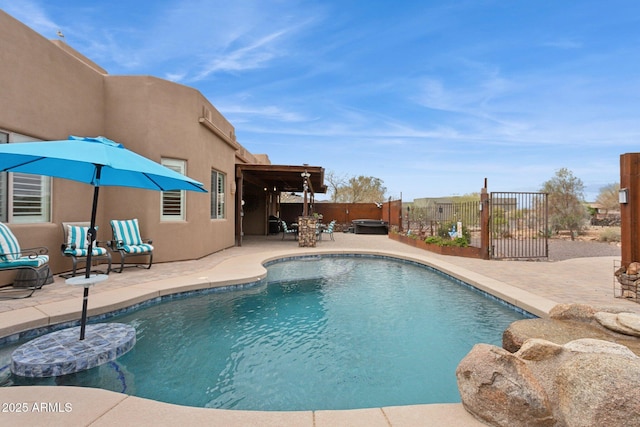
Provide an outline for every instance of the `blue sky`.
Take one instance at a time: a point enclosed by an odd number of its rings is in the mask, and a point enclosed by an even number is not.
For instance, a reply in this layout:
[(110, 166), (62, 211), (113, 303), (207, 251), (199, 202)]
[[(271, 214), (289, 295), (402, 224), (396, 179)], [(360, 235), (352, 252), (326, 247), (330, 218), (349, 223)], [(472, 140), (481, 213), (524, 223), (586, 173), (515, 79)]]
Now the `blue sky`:
[(382, 179), (391, 197), (407, 199), (477, 193), (487, 177), (489, 191), (536, 191), (562, 167), (570, 169), (586, 185), (585, 198), (593, 200), (602, 186), (619, 181), (619, 154), (640, 151), (640, 3), (634, 0), (533, 1), (357, 0), (210, 0), (130, 0), (90, 1), (0, 0), (0, 8), (47, 38), (54, 39), (60, 29), (66, 42), (114, 75), (152, 75), (197, 88), (235, 127), (238, 141), (253, 153), (267, 153), (274, 164), (312, 164), (342, 177), (373, 176)]

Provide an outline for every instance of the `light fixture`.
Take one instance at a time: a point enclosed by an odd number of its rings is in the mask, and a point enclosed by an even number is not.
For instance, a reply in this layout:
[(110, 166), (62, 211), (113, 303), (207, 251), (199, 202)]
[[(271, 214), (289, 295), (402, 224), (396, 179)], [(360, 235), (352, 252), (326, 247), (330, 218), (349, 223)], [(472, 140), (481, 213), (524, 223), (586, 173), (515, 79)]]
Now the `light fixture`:
[(304, 196), (303, 205), (303, 215), (304, 217), (308, 216), (308, 212), (307, 193), (309, 188), (308, 183), (308, 178), (310, 177), (310, 173), (305, 169), (301, 174), (302, 179), (303, 177), (303, 198)]
[(623, 204), (627, 204), (628, 202), (628, 188), (621, 188), (619, 191), (618, 196), (619, 194), (619, 203)]
[(301, 173), (301, 177), (303, 178), (303, 190), (305, 193), (308, 189), (308, 180), (311, 175), (310, 172), (309, 174), (305, 168), (304, 172)]

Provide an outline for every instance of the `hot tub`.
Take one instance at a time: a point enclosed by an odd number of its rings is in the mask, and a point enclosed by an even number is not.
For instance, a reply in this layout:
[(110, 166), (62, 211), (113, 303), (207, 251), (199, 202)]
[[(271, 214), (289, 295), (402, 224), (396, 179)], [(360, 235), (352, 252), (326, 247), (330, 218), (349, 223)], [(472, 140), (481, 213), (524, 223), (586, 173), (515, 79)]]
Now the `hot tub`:
[(365, 219), (352, 220), (353, 229), (356, 234), (388, 234), (388, 222), (380, 220)]

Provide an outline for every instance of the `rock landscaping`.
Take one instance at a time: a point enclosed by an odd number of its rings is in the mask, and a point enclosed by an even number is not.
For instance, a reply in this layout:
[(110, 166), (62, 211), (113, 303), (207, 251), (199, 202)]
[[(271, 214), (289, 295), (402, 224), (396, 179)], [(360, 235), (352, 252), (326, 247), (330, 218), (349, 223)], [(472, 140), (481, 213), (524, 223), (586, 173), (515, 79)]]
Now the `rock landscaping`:
[(640, 426), (640, 315), (602, 307), (598, 308), (579, 304), (561, 304), (552, 309), (549, 319), (531, 319), (514, 322), (503, 334), (503, 348), (486, 344), (477, 344), (458, 366), (456, 373), (463, 406), (475, 417), (488, 425), (497, 426)]

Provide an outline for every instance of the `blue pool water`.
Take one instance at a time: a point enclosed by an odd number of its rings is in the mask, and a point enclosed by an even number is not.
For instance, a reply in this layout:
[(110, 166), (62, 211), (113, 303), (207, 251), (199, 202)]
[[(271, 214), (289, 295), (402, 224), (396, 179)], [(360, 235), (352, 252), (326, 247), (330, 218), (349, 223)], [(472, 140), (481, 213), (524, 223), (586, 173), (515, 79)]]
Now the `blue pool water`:
[[(51, 384), (99, 387), (161, 401), (190, 406), (256, 410), (290, 410), (341, 409), (429, 403), (460, 402), (454, 373), (459, 361), (479, 342), (501, 345), (502, 332), (512, 322), (525, 316), (442, 274), (414, 264), (387, 259), (348, 256), (294, 259), (270, 264), (266, 284), (239, 291), (202, 295), (165, 302), (112, 319), (136, 327), (137, 343), (133, 349), (116, 361), (88, 371), (54, 379), (30, 380), (1, 373), (0, 381), (5, 384)], [(8, 352), (6, 348), (0, 362), (5, 366)]]

